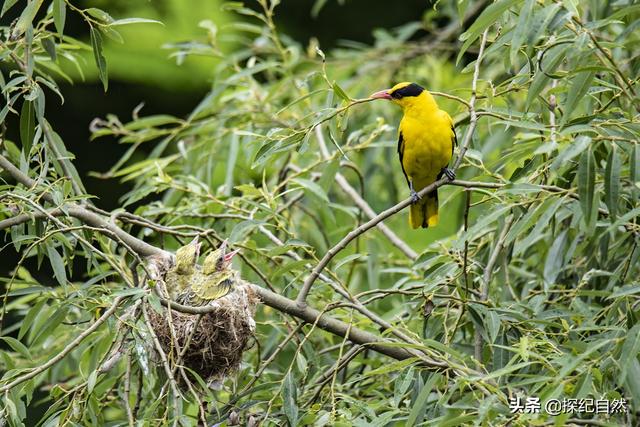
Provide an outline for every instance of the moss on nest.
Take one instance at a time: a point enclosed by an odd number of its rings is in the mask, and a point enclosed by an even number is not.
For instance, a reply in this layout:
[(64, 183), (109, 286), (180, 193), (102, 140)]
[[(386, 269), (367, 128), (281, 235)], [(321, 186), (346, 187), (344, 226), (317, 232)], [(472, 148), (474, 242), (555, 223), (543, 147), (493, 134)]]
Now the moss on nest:
[[(198, 323), (198, 315), (187, 314), (171, 310), (171, 321), (176, 340), (181, 351), (188, 342), (189, 344), (183, 358), (183, 365), (196, 372), (205, 380), (210, 382), (223, 379), (238, 368), (244, 351), (247, 347), (255, 329), (255, 322), (253, 318), (258, 299), (248, 282), (240, 281), (234, 286), (234, 290), (222, 298), (210, 302), (207, 306), (216, 308), (211, 312), (203, 315)], [(149, 313), (152, 325), (163, 349), (167, 353), (177, 354), (169, 323), (168, 308), (161, 314), (154, 311)]]

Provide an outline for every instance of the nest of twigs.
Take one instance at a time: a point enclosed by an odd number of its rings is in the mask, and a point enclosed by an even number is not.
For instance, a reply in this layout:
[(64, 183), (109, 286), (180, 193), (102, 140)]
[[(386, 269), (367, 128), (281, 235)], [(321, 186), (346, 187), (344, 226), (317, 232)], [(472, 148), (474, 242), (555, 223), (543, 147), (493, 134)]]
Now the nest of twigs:
[(149, 312), (150, 320), (164, 352), (178, 355), (176, 345), (184, 352), (182, 364), (197, 373), (200, 377), (209, 382), (220, 381), (237, 369), (241, 361), (243, 352), (247, 348), (255, 330), (255, 322), (253, 318), (258, 299), (248, 282), (241, 281), (235, 285), (233, 291), (221, 298), (210, 302), (208, 306), (214, 310), (205, 314), (188, 314), (168, 309), (163, 313)]

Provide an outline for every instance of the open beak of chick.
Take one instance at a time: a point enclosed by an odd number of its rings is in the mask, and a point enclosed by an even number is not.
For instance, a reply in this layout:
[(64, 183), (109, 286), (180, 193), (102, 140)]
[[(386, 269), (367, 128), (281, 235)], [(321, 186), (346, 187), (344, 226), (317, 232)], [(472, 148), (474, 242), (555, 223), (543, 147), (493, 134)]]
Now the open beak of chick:
[(390, 94), (388, 89), (380, 91), (379, 91), (372, 94), (369, 98), (372, 99), (380, 99), (391, 100), (392, 98)]
[(240, 251), (238, 250), (234, 250), (230, 252), (225, 254), (223, 258), (226, 263), (231, 262), (232, 258)]
[(227, 239), (225, 239), (221, 244), (220, 248), (218, 248), (222, 251), (223, 257), (222, 255), (222, 260), (225, 265), (229, 263), (230, 263), (233, 258), (239, 251), (240, 250), (234, 250), (227, 253), (228, 243)]

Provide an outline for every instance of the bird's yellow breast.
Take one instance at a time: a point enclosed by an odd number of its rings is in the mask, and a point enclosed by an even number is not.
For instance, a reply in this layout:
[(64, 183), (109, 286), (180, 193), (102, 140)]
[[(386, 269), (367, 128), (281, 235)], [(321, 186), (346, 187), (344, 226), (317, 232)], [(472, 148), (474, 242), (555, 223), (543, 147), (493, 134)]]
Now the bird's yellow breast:
[(446, 167), (451, 159), (454, 136), (449, 116), (443, 110), (434, 110), (417, 116), (405, 114), (401, 121), (399, 129), (403, 140), (403, 150), (402, 163), (405, 173), (413, 182), (417, 190), (435, 181), (442, 168)]

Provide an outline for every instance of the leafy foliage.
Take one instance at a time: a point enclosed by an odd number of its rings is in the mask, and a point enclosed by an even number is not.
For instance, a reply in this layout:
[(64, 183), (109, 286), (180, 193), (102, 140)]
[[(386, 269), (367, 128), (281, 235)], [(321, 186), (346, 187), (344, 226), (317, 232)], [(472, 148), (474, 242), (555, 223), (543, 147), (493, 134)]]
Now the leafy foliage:
[[(451, 23), (422, 39), (418, 30), (434, 22), (411, 23), (392, 31), (377, 30), (372, 47), (348, 42), (328, 53), (312, 40), (306, 47), (280, 33), (274, 22), (279, 0), (259, 0), (256, 9), (228, 1), (224, 9), (236, 17), (233, 26), (208, 33), (207, 37), (232, 37), (238, 45), (226, 56), (197, 42), (175, 44), (176, 56), (209, 55), (218, 59), (211, 89), (186, 118), (135, 112), (131, 122), (112, 116), (94, 121), (94, 138), (112, 135), (129, 148), (123, 158), (100, 176), (132, 183), (134, 188), (122, 198), (122, 210), (103, 213), (86, 193), (66, 146), (46, 118), (45, 97), (62, 97), (56, 81), (68, 78), (60, 64), (71, 63), (82, 73), (81, 52), (91, 49), (106, 91), (109, 57), (102, 49), (104, 38), (117, 38), (118, 25), (142, 22), (134, 19), (108, 20), (108, 13), (62, 1), (30, 1), (15, 24), (2, 29), (0, 81), (5, 102), (0, 119), (19, 114), (19, 140), (2, 139), (2, 155), (19, 170), (6, 175), (1, 190), (1, 225), (12, 248), (22, 256), (11, 277), (6, 277), (2, 325), (2, 414), (11, 425), (23, 425), (29, 408), (46, 406), (40, 424), (175, 423), (194, 425), (200, 420), (293, 425), (484, 424), (580, 423), (572, 418), (583, 417), (618, 425), (637, 425), (640, 396), (639, 258), (640, 168), (639, 33), (640, 10), (630, 2), (518, 0), (439, 2), (436, 15)], [(245, 353), (245, 365), (217, 391), (196, 375), (189, 391), (176, 391), (150, 346), (153, 333), (139, 310), (164, 310), (146, 281), (141, 252), (111, 228), (97, 226), (75, 210), (78, 204), (154, 246), (174, 250), (199, 234), (211, 249), (225, 238), (243, 254), (238, 267), (245, 279), (295, 300), (311, 272), (328, 253), (329, 262), (312, 285), (307, 304), (355, 328), (377, 334), (387, 347), (405, 349), (410, 357), (393, 360), (371, 347), (325, 331), (321, 321), (309, 325), (272, 305), (259, 308), (254, 348)], [(366, 228), (343, 247), (336, 244), (371, 218), (409, 195), (395, 157), (397, 112), (384, 104), (365, 103), (367, 94), (406, 79), (425, 84), (455, 119), (462, 157), (455, 184), (440, 187), (442, 224), (421, 233), (409, 230), (404, 211), (389, 217), (386, 230)], [(516, 396), (548, 399), (627, 399), (629, 414), (513, 414), (508, 400)], [(65, 14), (78, 13), (90, 28), (89, 45), (65, 34)], [(37, 280), (24, 262), (50, 265), (56, 283)], [(34, 182), (16, 182), (17, 173), (28, 175)], [(17, 6), (5, 0), (2, 11)]]

